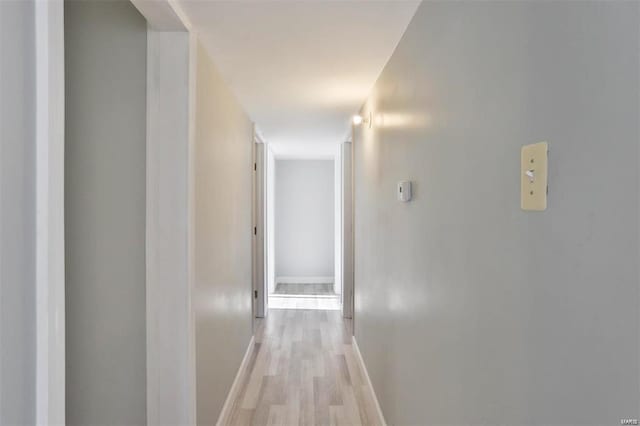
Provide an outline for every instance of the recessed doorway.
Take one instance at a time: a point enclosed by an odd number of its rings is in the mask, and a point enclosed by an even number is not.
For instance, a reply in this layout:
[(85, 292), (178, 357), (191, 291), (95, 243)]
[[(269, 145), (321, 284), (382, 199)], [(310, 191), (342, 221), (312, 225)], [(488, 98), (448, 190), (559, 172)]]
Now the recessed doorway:
[(341, 310), (341, 290), (340, 280), (336, 279), (336, 238), (340, 238), (336, 231), (336, 183), (335, 158), (307, 159), (275, 158), (273, 163), (274, 171), (273, 218), (274, 277), (269, 287), (268, 304), (270, 309), (308, 309)]

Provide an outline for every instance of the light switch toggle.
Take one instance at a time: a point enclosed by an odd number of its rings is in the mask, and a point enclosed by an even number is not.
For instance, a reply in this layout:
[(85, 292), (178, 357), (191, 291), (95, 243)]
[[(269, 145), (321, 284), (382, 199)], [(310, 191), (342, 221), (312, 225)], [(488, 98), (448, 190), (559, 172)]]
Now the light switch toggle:
[(535, 179), (535, 171), (534, 169), (530, 169), (531, 170), (527, 170), (525, 173), (528, 178), (530, 183), (534, 183)]

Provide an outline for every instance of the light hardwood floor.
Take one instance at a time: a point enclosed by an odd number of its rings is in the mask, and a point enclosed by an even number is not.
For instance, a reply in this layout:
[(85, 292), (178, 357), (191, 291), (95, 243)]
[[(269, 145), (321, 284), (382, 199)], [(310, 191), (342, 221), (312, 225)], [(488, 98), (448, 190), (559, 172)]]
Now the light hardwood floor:
[(341, 301), (339, 295), (323, 296), (316, 295), (312, 296), (308, 296), (277, 294), (270, 294), (268, 302), (271, 309), (291, 309), (314, 310), (332, 310), (337, 311), (341, 310)]
[(277, 283), (274, 293), (277, 294), (302, 295), (334, 295), (334, 284), (330, 283)]
[(379, 425), (373, 394), (366, 384), (364, 372), (360, 368), (352, 345), (350, 321), (342, 319), (340, 311), (302, 310), (270, 310), (266, 319), (260, 321), (256, 331), (255, 344), (245, 376), (241, 378), (239, 394), (233, 404), (228, 425)]

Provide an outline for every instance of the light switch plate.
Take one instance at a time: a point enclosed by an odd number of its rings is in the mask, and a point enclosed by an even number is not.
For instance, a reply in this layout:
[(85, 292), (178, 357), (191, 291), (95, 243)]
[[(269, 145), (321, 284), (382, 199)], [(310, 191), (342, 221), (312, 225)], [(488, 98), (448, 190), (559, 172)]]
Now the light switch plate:
[(547, 207), (548, 179), (548, 142), (540, 142), (533, 144), (523, 146), (521, 150), (521, 210), (544, 211)]

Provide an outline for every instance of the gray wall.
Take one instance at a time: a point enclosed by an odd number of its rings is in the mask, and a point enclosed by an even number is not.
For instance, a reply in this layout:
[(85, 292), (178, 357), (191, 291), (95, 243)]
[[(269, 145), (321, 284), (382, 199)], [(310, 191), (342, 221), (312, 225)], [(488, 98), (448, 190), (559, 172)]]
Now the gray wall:
[(275, 247), (276, 277), (334, 277), (334, 219), (334, 160), (309, 160), (277, 159), (275, 170)]
[[(639, 3), (631, 2), (428, 2), (422, 3), (362, 110), (383, 115), (372, 130), (360, 128), (355, 136), (355, 281), (356, 297), (355, 333), (388, 424), (618, 424), (621, 418), (640, 418), (638, 229), (639, 63)], [(519, 158), (521, 145), (547, 140), (550, 145), (549, 208), (544, 212), (522, 212), (519, 207)], [(414, 201), (403, 204), (395, 200), (395, 184), (404, 178), (414, 181)]]
[(66, 130), (65, 163), (66, 288), (67, 382), (67, 424), (146, 424), (145, 265), (145, 162), (146, 126), (146, 21), (128, 1), (99, 2), (67, 1), (65, 5)]
[(252, 165), (253, 126), (202, 46), (198, 43), (196, 94), (196, 131), (195, 150), (193, 154), (195, 186), (194, 212), (195, 218), (194, 243), (195, 292), (192, 299), (196, 325), (197, 424), (215, 425), (252, 335), (252, 307), (251, 303), (252, 283), (252, 176), (250, 172)]
[(35, 73), (34, 3), (30, 1), (17, 2), (3, 1), (0, 5), (0, 92), (0, 349), (0, 425), (33, 424), (35, 420), (35, 348), (36, 344), (35, 281)]

